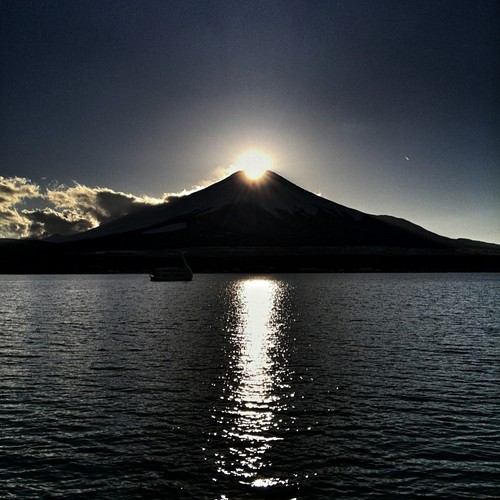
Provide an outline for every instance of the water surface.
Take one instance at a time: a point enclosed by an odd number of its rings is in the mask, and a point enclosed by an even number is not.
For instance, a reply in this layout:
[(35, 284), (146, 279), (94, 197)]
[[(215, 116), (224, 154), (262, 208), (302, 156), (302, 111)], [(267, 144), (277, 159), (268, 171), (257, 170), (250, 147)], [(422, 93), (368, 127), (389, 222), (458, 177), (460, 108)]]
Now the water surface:
[(0, 498), (356, 498), (379, 497), (499, 498), (500, 442), (500, 276), (495, 274), (307, 274), (303, 275), (197, 275), (190, 283), (153, 283), (141, 275), (83, 276), (0, 276)]

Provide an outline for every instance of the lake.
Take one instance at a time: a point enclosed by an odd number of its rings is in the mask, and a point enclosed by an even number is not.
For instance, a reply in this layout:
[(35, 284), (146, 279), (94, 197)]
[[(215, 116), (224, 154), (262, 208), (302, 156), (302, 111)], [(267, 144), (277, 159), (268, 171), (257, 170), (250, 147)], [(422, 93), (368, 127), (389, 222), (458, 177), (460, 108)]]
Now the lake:
[(211, 275), (195, 275), (193, 282), (153, 283), (144, 275), (0, 276), (0, 498), (97, 498), (102, 499), (179, 498), (207, 499), (290, 498), (500, 498), (500, 274), (339, 274)]

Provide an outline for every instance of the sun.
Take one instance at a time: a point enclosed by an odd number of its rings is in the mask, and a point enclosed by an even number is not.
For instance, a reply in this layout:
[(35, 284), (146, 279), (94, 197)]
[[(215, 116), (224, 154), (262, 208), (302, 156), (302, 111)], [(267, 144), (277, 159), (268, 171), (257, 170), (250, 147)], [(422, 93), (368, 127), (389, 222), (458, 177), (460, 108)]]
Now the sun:
[(235, 162), (235, 166), (238, 170), (242, 170), (249, 179), (256, 180), (260, 178), (272, 165), (272, 160), (270, 156), (265, 153), (258, 150), (249, 150), (240, 156)]

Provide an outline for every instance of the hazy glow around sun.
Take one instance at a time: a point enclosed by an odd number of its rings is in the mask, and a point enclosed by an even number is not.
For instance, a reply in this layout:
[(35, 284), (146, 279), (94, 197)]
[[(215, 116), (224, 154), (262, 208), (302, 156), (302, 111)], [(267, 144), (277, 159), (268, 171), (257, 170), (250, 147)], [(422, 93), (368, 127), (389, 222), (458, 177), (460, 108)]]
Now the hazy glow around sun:
[(258, 150), (249, 150), (238, 157), (234, 165), (237, 170), (242, 170), (249, 179), (255, 180), (260, 178), (267, 170), (271, 168), (273, 162), (270, 156)]

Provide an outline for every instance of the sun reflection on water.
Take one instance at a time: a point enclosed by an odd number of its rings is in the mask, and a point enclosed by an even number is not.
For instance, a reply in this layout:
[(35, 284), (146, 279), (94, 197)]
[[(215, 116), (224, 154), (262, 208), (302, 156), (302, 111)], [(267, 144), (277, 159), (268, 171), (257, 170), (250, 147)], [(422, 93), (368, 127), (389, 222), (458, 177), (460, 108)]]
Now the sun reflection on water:
[(265, 487), (287, 483), (285, 479), (266, 477), (265, 470), (268, 463), (266, 455), (276, 442), (283, 439), (283, 421), (281, 417), (286, 405), (289, 389), (287, 365), (283, 347), (283, 325), (286, 319), (282, 308), (286, 293), (284, 284), (277, 280), (269, 279), (248, 279), (237, 282), (232, 292), (232, 300), (236, 310), (236, 322), (230, 332), (230, 341), (233, 347), (233, 351), (227, 379), (226, 406), (219, 419), (222, 428), (221, 434), (227, 443), (227, 449), (217, 458), (219, 473), (237, 477), (242, 482), (257, 487)]

